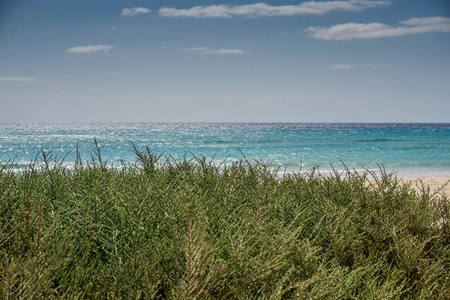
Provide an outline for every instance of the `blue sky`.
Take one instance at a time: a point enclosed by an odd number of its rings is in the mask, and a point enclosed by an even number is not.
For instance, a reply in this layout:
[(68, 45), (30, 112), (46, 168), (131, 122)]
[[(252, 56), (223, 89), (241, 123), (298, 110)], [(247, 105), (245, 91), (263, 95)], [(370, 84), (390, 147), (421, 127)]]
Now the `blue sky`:
[(110, 0), (106, 1), (13, 0), (0, 3), (0, 121), (13, 122), (450, 122), (450, 0), (410, 0), (270, 1)]

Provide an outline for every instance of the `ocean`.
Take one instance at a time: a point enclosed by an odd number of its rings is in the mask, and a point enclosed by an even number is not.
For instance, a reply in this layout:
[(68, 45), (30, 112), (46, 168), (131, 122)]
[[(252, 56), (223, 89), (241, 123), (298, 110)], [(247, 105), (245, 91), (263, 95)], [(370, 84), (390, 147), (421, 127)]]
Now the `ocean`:
[(132, 151), (132, 143), (143, 150), (146, 146), (165, 157), (180, 159), (184, 157), (206, 157), (214, 163), (231, 163), (245, 156), (249, 160), (257, 160), (269, 163), (283, 172), (306, 171), (318, 165), (320, 171), (327, 172), (332, 169), (341, 170), (345, 167), (359, 171), (366, 169), (376, 171), (381, 166), (400, 177), (443, 177), (450, 176), (450, 124), (420, 124), (314, 123), (72, 123), (0, 123), (0, 161), (4, 164), (13, 159), (18, 169), (23, 168), (36, 158), (40, 162), (39, 154), (42, 150), (51, 151), (53, 155), (62, 156), (66, 155), (65, 162), (69, 167), (75, 160), (77, 146), (84, 161), (89, 160), (95, 137), (101, 147), (102, 158), (114, 166), (119, 166), (121, 161), (135, 162), (136, 158)]

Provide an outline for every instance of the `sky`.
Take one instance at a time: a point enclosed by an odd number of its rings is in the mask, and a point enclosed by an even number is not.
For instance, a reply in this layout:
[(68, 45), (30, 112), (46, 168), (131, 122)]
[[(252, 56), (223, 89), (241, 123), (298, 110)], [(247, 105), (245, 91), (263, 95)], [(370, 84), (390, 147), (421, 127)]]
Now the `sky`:
[(0, 2), (0, 122), (450, 122), (450, 0), (397, 0), (259, 1), (125, 0), (5, 0)]

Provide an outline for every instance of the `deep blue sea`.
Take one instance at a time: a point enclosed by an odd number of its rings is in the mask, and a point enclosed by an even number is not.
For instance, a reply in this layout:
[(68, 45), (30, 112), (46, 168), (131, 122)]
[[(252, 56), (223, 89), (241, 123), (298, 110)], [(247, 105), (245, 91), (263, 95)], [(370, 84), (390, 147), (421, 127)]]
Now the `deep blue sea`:
[(273, 166), (288, 171), (305, 171), (316, 165), (325, 172), (333, 167), (339, 170), (343, 168), (342, 161), (350, 168), (357, 170), (367, 169), (374, 170), (378, 169), (378, 165), (383, 165), (388, 172), (396, 172), (400, 177), (414, 177), (427, 176), (431, 177), (450, 176), (450, 124), (410, 124), (304, 123), (270, 123), (266, 124), (246, 123), (70, 123), (64, 124), (0, 123), (0, 160), (3, 164), (14, 158), (19, 168), (34, 160), (41, 150), (50, 150), (55, 155), (67, 155), (65, 162), (69, 165), (74, 162), (77, 144), (84, 160), (90, 159), (89, 150), (93, 148), (95, 138), (102, 147), (102, 157), (114, 165), (119, 165), (120, 160), (135, 162), (131, 142), (142, 149), (147, 146), (158, 153), (176, 158), (199, 156), (203, 155), (218, 163), (227, 158), (226, 163), (242, 158), (242, 153), (249, 159), (271, 162)]

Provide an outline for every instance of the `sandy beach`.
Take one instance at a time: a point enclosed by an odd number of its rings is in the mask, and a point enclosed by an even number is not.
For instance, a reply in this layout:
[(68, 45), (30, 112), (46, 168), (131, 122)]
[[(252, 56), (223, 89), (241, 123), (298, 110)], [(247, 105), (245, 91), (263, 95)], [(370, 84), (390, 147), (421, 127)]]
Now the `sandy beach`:
[(440, 190), (440, 193), (448, 195), (450, 195), (450, 177), (420, 177), (416, 178), (402, 178), (401, 180), (406, 183), (411, 181), (412, 185), (411, 185), (415, 190), (419, 190), (422, 188), (422, 184), (425, 186), (429, 186), (431, 191), (434, 192)]

